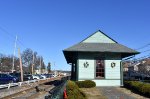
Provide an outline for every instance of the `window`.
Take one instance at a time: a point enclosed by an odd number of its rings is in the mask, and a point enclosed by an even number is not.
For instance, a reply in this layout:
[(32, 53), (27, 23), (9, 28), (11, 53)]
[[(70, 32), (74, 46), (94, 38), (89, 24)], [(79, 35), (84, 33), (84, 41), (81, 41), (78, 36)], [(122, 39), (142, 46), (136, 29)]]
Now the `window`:
[(105, 71), (104, 68), (105, 70), (104, 65), (104, 60), (96, 60), (96, 78), (104, 78), (105, 76)]

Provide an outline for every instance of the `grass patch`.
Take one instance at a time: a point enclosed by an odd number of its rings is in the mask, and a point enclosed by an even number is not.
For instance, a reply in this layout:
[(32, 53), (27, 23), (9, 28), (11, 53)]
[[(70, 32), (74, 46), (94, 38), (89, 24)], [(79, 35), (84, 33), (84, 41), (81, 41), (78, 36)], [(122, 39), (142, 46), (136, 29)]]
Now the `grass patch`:
[(82, 90), (86, 95), (87, 99), (108, 99), (102, 94), (103, 93), (99, 91), (101, 90), (99, 90), (95, 87), (93, 88), (80, 88), (80, 90)]

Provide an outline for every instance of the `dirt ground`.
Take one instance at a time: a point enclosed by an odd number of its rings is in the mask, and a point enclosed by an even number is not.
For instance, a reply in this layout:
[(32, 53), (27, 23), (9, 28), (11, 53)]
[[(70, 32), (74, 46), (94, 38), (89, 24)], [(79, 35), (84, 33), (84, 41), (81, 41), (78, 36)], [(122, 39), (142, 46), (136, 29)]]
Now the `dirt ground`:
[(93, 88), (81, 88), (81, 89), (86, 95), (88, 99), (108, 99), (103, 95), (102, 95), (100, 90), (99, 90), (95, 87)]
[[(118, 94), (123, 96), (122, 99), (148, 99), (150, 99), (143, 96), (141, 96), (137, 94), (136, 94), (129, 90), (125, 88), (119, 87), (111, 87), (113, 88), (109, 87), (111, 88), (107, 87), (106, 88), (104, 87), (96, 87), (92, 88), (79, 88), (86, 94), (87, 98), (88, 99), (120, 99), (122, 98), (115, 98), (117, 97), (114, 98), (112, 97)], [(110, 90), (114, 92), (106, 92), (109, 91), (110, 91)], [(108, 90), (106, 91), (104, 90)], [(127, 97), (128, 96), (130, 97)]]

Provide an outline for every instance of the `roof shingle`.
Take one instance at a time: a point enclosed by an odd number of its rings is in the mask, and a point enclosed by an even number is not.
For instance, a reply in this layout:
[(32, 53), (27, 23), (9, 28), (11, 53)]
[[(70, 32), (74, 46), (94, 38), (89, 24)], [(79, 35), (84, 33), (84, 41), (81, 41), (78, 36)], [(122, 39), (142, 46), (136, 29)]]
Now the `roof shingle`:
[(83, 52), (113, 52), (117, 53), (115, 52), (120, 53), (134, 53), (132, 54), (136, 53), (134, 54), (140, 53), (136, 51), (120, 44), (116, 43), (79, 43), (75, 45), (64, 50), (64, 51), (68, 51)]

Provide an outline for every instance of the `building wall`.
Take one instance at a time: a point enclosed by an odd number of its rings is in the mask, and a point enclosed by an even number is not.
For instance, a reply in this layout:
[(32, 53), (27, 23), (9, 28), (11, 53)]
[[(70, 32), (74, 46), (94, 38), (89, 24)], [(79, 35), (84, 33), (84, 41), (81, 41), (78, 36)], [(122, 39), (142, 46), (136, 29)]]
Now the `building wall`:
[(96, 86), (121, 86), (121, 80), (94, 80), (92, 81), (96, 82)]
[[(81, 79), (94, 79), (94, 59), (81, 59), (77, 60), (79, 61), (79, 68), (78, 73), (79, 73), (78, 77), (79, 81)], [(85, 61), (86, 62), (86, 60), (89, 64), (89, 67), (85, 68), (83, 65)]]
[[(120, 60), (105, 60), (105, 69), (106, 75), (106, 79), (120, 79), (120, 75), (121, 77), (120, 72)], [(112, 62), (116, 63), (116, 66), (112, 68), (111, 65)]]
[[(120, 68), (121, 56), (118, 54), (108, 54), (92, 53), (79, 53), (78, 56), (77, 64), (78, 68), (78, 80), (91, 80), (95, 81), (97, 86), (120, 86), (121, 84), (121, 75)], [(95, 79), (95, 58), (97, 58), (98, 57), (105, 57), (104, 63), (105, 61), (105, 78), (103, 79)], [(89, 65), (86, 69), (83, 64), (86, 62), (88, 62)], [(116, 66), (112, 68), (111, 65), (112, 62), (116, 63)]]
[(96, 33), (90, 37), (84, 40), (83, 43), (115, 43), (115, 42), (102, 33), (101, 34), (99, 30), (97, 33)]

